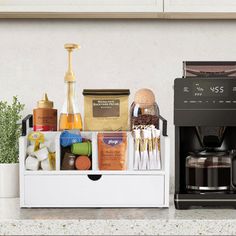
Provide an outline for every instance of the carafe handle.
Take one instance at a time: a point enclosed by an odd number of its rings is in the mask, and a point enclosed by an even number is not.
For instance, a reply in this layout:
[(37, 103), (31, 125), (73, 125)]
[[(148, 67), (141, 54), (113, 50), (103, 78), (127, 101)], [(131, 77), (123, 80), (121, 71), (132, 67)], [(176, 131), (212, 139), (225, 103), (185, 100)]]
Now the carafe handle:
[(231, 172), (231, 186), (232, 190), (236, 191), (236, 171), (235, 173), (236, 169), (236, 150), (232, 150), (231, 153), (232, 156), (231, 161), (231, 170), (230, 168)]

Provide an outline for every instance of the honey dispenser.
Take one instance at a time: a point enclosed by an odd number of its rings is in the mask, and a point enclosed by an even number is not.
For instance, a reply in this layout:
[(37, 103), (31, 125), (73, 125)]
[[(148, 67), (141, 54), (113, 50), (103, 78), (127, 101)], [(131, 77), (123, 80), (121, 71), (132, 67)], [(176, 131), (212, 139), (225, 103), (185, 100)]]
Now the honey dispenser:
[(72, 70), (72, 52), (74, 49), (78, 49), (81, 47), (77, 44), (65, 44), (65, 48), (68, 52), (68, 70), (65, 75), (65, 101), (60, 115), (59, 128), (61, 130), (68, 130), (75, 129), (82, 130), (82, 122), (81, 115), (79, 111), (78, 99), (76, 89), (76, 80), (74, 74)]

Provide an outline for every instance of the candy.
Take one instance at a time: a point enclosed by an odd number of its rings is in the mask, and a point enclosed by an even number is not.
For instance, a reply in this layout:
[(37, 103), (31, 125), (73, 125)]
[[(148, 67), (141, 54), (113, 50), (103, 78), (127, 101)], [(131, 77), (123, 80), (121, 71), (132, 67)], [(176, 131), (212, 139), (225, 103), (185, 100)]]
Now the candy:
[(45, 147), (47, 147), (49, 152), (52, 153), (56, 152), (55, 147), (55, 142), (53, 141), (47, 141), (43, 143), (40, 143), (39, 149), (40, 148), (41, 149)]
[(27, 147), (27, 154), (30, 156), (35, 156), (34, 151), (34, 145), (31, 145)]
[(43, 134), (40, 132), (31, 132), (28, 136), (28, 140), (32, 143), (34, 143), (34, 147), (36, 151), (37, 149), (38, 151), (40, 143), (46, 142), (45, 141), (44, 134)]
[(42, 170), (48, 171), (55, 170), (55, 162), (51, 156), (51, 154), (48, 155), (50, 156), (46, 159), (42, 161), (41, 162), (41, 166)]
[(31, 170), (35, 171), (39, 169), (39, 166), (40, 164), (37, 158), (30, 156), (29, 155), (26, 159), (25, 163), (26, 167), (27, 170)]
[(42, 161), (48, 158), (48, 154), (49, 154), (47, 147), (43, 147), (45, 148), (39, 149), (39, 150), (34, 152), (35, 156), (37, 157), (39, 161)]

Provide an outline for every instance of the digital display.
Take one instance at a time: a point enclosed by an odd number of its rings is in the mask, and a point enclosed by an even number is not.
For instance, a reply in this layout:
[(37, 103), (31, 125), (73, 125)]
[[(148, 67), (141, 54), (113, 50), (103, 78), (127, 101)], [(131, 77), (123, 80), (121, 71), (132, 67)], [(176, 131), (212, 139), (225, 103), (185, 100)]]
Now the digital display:
[(228, 89), (227, 84), (226, 84), (221, 81), (222, 82), (197, 82), (193, 84), (193, 95), (196, 97), (220, 97), (220, 96), (224, 97), (228, 95)]

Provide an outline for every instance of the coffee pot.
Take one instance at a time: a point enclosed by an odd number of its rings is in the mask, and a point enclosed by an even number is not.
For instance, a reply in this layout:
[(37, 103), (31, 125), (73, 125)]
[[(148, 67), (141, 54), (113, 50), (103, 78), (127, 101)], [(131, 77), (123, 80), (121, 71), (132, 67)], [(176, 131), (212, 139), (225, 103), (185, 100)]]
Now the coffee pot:
[(186, 189), (191, 192), (198, 191), (206, 192), (211, 191), (228, 191), (234, 187), (232, 172), (232, 165), (234, 158), (236, 155), (236, 151), (223, 151), (206, 150), (194, 153), (190, 153), (190, 154), (186, 159)]

